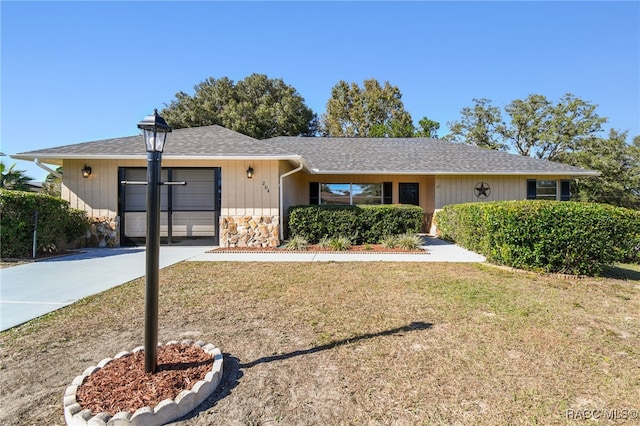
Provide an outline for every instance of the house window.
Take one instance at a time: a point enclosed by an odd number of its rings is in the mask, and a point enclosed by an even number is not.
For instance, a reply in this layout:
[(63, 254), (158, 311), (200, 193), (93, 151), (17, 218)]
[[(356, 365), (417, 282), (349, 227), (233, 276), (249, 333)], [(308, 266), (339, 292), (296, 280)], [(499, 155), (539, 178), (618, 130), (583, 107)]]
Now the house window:
[[(527, 181), (527, 199), (552, 200), (557, 200), (568, 201), (570, 198), (570, 181), (566, 180), (558, 181), (556, 180), (536, 180), (532, 179)], [(558, 188), (560, 189), (560, 193), (558, 193)]]
[(366, 184), (356, 183), (326, 183), (310, 182), (310, 204), (333, 205), (352, 205), (375, 204), (386, 204), (391, 202), (391, 185), (388, 183), (370, 183)]

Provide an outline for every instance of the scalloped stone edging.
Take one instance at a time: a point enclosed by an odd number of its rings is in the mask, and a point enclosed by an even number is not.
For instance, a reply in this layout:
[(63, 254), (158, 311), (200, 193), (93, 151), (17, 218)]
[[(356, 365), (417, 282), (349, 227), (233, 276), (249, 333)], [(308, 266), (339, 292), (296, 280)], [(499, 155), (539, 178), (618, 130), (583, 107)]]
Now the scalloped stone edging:
[[(129, 412), (117, 412), (113, 417), (104, 412), (93, 415), (90, 410), (82, 408), (76, 399), (76, 392), (79, 386), (84, 382), (85, 378), (99, 370), (113, 360), (131, 354), (125, 351), (119, 353), (113, 358), (105, 358), (96, 366), (91, 366), (73, 380), (71, 386), (67, 387), (63, 399), (65, 421), (68, 426), (127, 426), (131, 425), (144, 426), (157, 426), (166, 424), (187, 414), (193, 410), (212, 394), (221, 381), (223, 372), (223, 357), (219, 348), (201, 341), (195, 342), (186, 340), (181, 342), (177, 341), (170, 341), (165, 345), (178, 344), (190, 344), (198, 346), (211, 355), (214, 361), (211, 371), (206, 374), (205, 379), (197, 382), (191, 390), (183, 390), (173, 399), (165, 399), (153, 408), (148, 406), (140, 408), (133, 413)], [(135, 353), (143, 350), (145, 346), (140, 346), (133, 349), (131, 353)]]

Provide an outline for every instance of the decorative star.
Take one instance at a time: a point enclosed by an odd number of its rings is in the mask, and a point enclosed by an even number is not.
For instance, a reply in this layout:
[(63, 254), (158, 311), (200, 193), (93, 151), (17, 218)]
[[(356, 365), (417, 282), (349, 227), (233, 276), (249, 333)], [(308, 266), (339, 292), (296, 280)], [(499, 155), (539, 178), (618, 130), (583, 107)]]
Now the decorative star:
[(487, 198), (489, 195), (491, 190), (489, 185), (484, 182), (479, 182), (474, 188), (476, 197), (479, 198)]

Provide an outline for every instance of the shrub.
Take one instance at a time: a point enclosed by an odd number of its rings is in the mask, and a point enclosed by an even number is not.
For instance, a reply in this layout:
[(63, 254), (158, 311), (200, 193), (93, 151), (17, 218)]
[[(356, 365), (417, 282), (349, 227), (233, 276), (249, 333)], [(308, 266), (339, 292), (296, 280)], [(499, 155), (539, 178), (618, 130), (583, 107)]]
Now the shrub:
[(86, 212), (79, 210), (71, 209), (66, 201), (46, 195), (29, 192), (0, 190), (0, 256), (4, 258), (23, 258), (32, 256), (34, 224), (35, 226), (35, 212), (38, 211), (37, 232), (37, 253), (50, 252), (56, 251), (62, 244), (71, 242), (82, 236), (88, 228), (89, 224)]
[(333, 237), (329, 239), (328, 246), (331, 250), (338, 251), (345, 251), (351, 249), (352, 243), (350, 239), (346, 237), (342, 236), (336, 236), (338, 237)]
[(330, 237), (324, 236), (319, 240), (318, 245), (320, 248), (325, 249), (329, 248)]
[(287, 250), (293, 251), (294, 250), (303, 250), (307, 248), (308, 244), (307, 240), (304, 238), (300, 236), (295, 236), (290, 239), (284, 244), (284, 249)]
[(377, 243), (386, 235), (410, 232), (416, 233), (421, 230), (424, 214), (421, 208), (417, 206), (399, 205), (364, 205), (360, 206), (294, 206), (289, 209), (289, 236), (301, 235), (312, 243), (318, 243), (324, 236), (335, 237), (342, 235), (349, 235), (352, 243), (359, 244), (368, 243), (373, 244)]
[(454, 241), (464, 247), (482, 254), (490, 261), (514, 267), (540, 271), (585, 275), (595, 275), (601, 272), (603, 266), (637, 257), (640, 244), (640, 212), (603, 204), (547, 201), (510, 201), (506, 202), (474, 203), (445, 206), (435, 217), (440, 235), (444, 238)]
[(398, 237), (395, 235), (386, 235), (386, 236), (381, 239), (383, 240), (380, 240), (380, 243), (383, 247), (388, 248), (393, 248), (397, 247), (398, 243)]
[(406, 233), (397, 237), (397, 246), (405, 250), (417, 250), (422, 246), (423, 242), (422, 238), (418, 235), (413, 233)]

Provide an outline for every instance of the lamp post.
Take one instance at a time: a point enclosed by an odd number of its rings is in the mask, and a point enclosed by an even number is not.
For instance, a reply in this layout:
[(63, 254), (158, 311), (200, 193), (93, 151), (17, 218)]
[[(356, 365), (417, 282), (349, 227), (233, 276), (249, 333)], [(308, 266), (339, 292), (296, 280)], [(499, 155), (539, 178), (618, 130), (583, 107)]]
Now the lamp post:
[(147, 152), (147, 202), (146, 209), (147, 213), (146, 236), (146, 278), (145, 301), (145, 373), (155, 373), (157, 368), (158, 316), (159, 272), (160, 216), (160, 178), (162, 154), (167, 134), (173, 130), (159, 114), (156, 109), (152, 115), (147, 116), (138, 124), (138, 128), (142, 130)]

